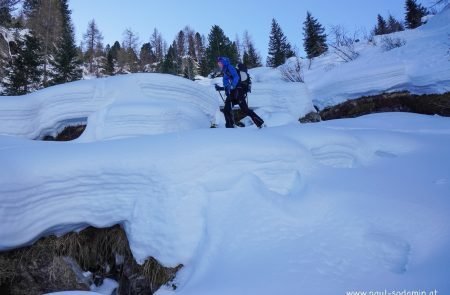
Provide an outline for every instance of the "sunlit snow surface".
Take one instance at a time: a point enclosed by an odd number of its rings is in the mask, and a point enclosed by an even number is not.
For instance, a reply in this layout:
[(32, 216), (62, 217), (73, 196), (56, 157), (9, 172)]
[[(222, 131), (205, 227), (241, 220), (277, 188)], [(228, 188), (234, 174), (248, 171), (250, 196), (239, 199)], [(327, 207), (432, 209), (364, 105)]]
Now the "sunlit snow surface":
[[(260, 68), (253, 71), (255, 82), (251, 103), (266, 121), (269, 128), (258, 130), (253, 126), (243, 129), (209, 129), (211, 123), (223, 124), (219, 110), (220, 97), (210, 89), (216, 81), (204, 80), (197, 83), (171, 76), (144, 74), (78, 82), (51, 88), (23, 97), (0, 98), (0, 251), (32, 243), (41, 236), (79, 230), (89, 225), (104, 227), (120, 223), (125, 229), (134, 255), (140, 263), (151, 255), (167, 266), (185, 265), (176, 278), (177, 291), (161, 289), (158, 294), (336, 294), (354, 290), (374, 291), (395, 290), (438, 290), (440, 294), (449, 293), (448, 266), (450, 262), (450, 118), (400, 113), (377, 114), (357, 118), (302, 125), (297, 123), (298, 118), (312, 110), (312, 102), (323, 88), (314, 83), (292, 84), (283, 82), (276, 70)], [(59, 128), (64, 121), (87, 118), (88, 129), (77, 141), (64, 143), (33, 141), (44, 133)], [(429, 20), (442, 23), (449, 13), (444, 13)], [(336, 86), (334, 98), (347, 92)], [(417, 34), (427, 35), (425, 25)], [(342, 87), (350, 87), (348, 81), (341, 81)], [(442, 79), (438, 87), (448, 87)]]

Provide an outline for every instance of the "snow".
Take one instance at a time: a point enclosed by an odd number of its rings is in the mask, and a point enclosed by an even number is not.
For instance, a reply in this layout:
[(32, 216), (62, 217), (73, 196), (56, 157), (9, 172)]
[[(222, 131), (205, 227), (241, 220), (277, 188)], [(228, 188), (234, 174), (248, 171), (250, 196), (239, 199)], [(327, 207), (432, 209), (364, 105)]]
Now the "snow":
[(302, 293), (333, 294), (356, 288), (436, 288), (445, 294), (450, 288), (445, 274), (450, 258), (447, 250), (450, 245), (449, 215), (450, 171), (450, 120), (446, 118), (397, 113), (365, 116), (361, 118), (331, 121), (313, 125), (290, 125), (262, 130), (250, 129), (208, 129), (169, 134), (85, 143), (50, 143), (3, 136), (0, 140), (0, 186), (2, 226), (0, 233), (0, 249), (5, 250), (29, 243), (43, 235), (82, 229), (88, 224), (101, 227), (119, 223), (123, 225), (128, 235), (133, 253), (140, 263), (151, 255), (167, 266), (186, 265), (177, 278), (177, 294), (290, 294), (297, 290)]
[(0, 107), (0, 121), (1, 127), (0, 134), (26, 137), (31, 139), (40, 138), (47, 134), (54, 134), (64, 126), (73, 125), (73, 121), (88, 121), (88, 127), (80, 141), (106, 140), (129, 136), (175, 132), (200, 128), (209, 128), (214, 119), (218, 106), (216, 100), (212, 99), (213, 93), (194, 83), (185, 79), (167, 75), (155, 74), (137, 74), (120, 76), (104, 79), (80, 81), (46, 89), (21, 97), (2, 97)]
[(428, 20), (428, 23), (414, 30), (409, 30), (388, 35), (391, 38), (399, 38), (407, 42), (405, 46), (385, 52), (382, 47), (382, 39), (387, 36), (376, 36), (375, 40), (376, 46), (363, 40), (356, 45), (356, 50), (360, 56), (354, 61), (347, 63), (342, 63), (332, 52), (313, 60), (311, 70), (305, 70), (305, 80), (310, 90), (315, 104), (321, 108), (337, 104), (349, 99), (357, 98), (362, 96), (379, 94), (384, 92), (407, 91), (417, 94), (442, 93), (450, 92), (450, 65), (448, 51), (448, 44), (450, 28), (450, 5), (439, 14)]
[(119, 286), (117, 282), (111, 279), (105, 278), (101, 286), (95, 286), (95, 284), (91, 286), (91, 291), (92, 291), (96, 292), (93, 294), (98, 294), (111, 295), (115, 293), (113, 293)]
[[(223, 124), (219, 108), (221, 99), (211, 86), (221, 80), (202, 79), (195, 82), (167, 75), (143, 74), (77, 82), (50, 88), (22, 97), (0, 98), (0, 252), (28, 244), (43, 236), (81, 230), (89, 225), (100, 227), (121, 224), (126, 231), (134, 257), (141, 263), (151, 256), (166, 266), (185, 265), (176, 278), (177, 289), (163, 288), (157, 294), (201, 295), (206, 294), (343, 294), (347, 291), (423, 290), (449, 293), (448, 268), (450, 261), (450, 200), (450, 118), (402, 113), (389, 113), (303, 125), (298, 124), (297, 119), (313, 109), (313, 103), (332, 104), (353, 96), (387, 90), (448, 91), (448, 65), (441, 60), (439, 40), (448, 28), (449, 9), (418, 30), (400, 33), (408, 42), (404, 47), (383, 53), (378, 47), (367, 47), (357, 61), (336, 66), (330, 71), (313, 70), (305, 74), (306, 84), (284, 82), (278, 70), (263, 68), (251, 70), (254, 91), (250, 97), (250, 103), (271, 128), (209, 129), (212, 123)], [(36, 141), (32, 140), (76, 122), (87, 122), (87, 130), (78, 140), (64, 143)], [(415, 52), (425, 52), (426, 60), (415, 58), (405, 62)], [(418, 45), (424, 42), (436, 42), (430, 48)], [(104, 289), (112, 288), (115, 282), (108, 282)], [(323, 68), (328, 57), (321, 58)], [(312, 67), (320, 67), (319, 59)]]

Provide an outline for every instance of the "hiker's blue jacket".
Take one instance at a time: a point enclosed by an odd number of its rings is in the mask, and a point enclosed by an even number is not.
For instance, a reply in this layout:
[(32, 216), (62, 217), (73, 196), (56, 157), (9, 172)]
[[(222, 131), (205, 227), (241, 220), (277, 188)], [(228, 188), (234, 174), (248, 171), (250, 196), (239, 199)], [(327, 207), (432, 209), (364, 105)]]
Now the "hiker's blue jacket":
[(226, 57), (220, 57), (219, 60), (223, 65), (222, 74), (223, 72), (223, 85), (227, 93), (229, 94), (231, 90), (232, 90), (236, 89), (239, 83), (240, 78), (238, 73), (237, 72), (235, 67), (231, 65), (230, 60)]

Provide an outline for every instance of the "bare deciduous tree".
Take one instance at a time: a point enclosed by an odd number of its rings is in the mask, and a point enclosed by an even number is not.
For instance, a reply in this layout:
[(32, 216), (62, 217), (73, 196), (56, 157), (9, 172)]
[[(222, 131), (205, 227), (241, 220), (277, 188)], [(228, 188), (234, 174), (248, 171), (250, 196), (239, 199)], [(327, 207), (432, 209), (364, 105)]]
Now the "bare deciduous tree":
[(279, 69), (284, 80), (288, 82), (299, 82), (304, 83), (303, 71), (303, 67), (302, 62), (299, 57), (295, 56), (297, 57), (290, 58), (286, 63), (279, 67)]
[(88, 24), (88, 28), (86, 32), (83, 36), (86, 53), (85, 55), (88, 61), (89, 65), (89, 71), (91, 74), (97, 71), (94, 68), (94, 61), (98, 54), (103, 48), (102, 40), (103, 42), (103, 37), (94, 19)]
[(41, 53), (44, 58), (43, 81), (44, 87), (48, 86), (48, 80), (49, 72), (48, 67), (51, 57), (56, 51), (56, 45), (62, 34), (62, 17), (60, 6), (61, 4), (59, 0), (36, 0), (30, 8), (28, 12), (27, 26), (32, 30), (35, 35), (42, 43), (42, 51)]
[(331, 36), (334, 40), (329, 44), (333, 49), (335, 54), (344, 62), (349, 62), (357, 58), (359, 55), (355, 48), (355, 44), (358, 40), (356, 31), (351, 37), (348, 33), (343, 26), (338, 25), (331, 28)]

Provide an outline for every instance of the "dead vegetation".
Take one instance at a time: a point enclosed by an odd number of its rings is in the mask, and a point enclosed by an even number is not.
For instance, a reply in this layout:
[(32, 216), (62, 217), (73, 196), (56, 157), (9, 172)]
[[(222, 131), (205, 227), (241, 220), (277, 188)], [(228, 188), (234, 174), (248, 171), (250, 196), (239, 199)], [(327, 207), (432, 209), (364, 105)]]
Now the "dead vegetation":
[[(98, 229), (90, 227), (79, 233), (71, 233), (61, 237), (52, 236), (40, 239), (32, 246), (7, 252), (0, 253), (0, 294), (39, 294), (50, 292), (69, 290), (89, 290), (89, 286), (94, 283), (100, 285), (105, 278), (111, 278), (119, 282), (119, 288), (116, 294), (152, 294), (163, 285), (171, 282), (182, 265), (174, 268), (163, 267), (155, 258), (150, 258), (142, 265), (137, 264), (132, 255), (125, 232), (119, 225), (104, 229)], [(92, 276), (88, 277), (82, 274), (86, 271), (92, 272)]]

